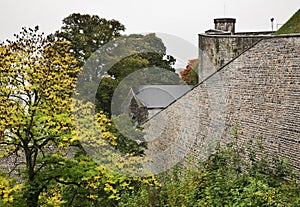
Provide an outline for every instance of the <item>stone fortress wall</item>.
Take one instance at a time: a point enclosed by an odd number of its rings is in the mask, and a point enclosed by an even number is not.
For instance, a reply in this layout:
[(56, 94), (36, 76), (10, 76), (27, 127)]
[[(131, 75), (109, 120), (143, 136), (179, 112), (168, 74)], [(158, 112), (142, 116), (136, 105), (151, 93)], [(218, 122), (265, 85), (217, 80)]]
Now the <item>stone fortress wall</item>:
[(168, 169), (177, 162), (181, 162), (191, 157), (200, 158), (211, 153), (217, 142), (226, 143), (232, 140), (231, 128), (238, 122), (241, 127), (238, 134), (240, 143), (246, 143), (250, 140), (260, 136), (264, 138), (264, 147), (270, 152), (279, 155), (283, 158), (289, 158), (294, 169), (300, 173), (300, 34), (273, 36), (267, 34), (262, 36), (249, 34), (244, 35), (220, 34), (199, 35), (199, 50), (200, 68), (199, 74), (201, 82), (191, 90), (144, 124), (146, 138), (149, 142), (147, 154), (153, 161), (148, 166), (152, 171), (157, 172)]
[[(199, 71), (199, 76), (200, 80), (207, 76), (207, 73), (215, 72), (218, 69), (242, 53), (262, 39), (268, 36), (255, 35), (251, 36), (245, 35), (223, 35), (203, 34), (199, 34), (199, 60), (201, 71)], [(204, 69), (208, 69), (208, 71), (203, 71)], [(209, 66), (206, 64), (213, 64)]]

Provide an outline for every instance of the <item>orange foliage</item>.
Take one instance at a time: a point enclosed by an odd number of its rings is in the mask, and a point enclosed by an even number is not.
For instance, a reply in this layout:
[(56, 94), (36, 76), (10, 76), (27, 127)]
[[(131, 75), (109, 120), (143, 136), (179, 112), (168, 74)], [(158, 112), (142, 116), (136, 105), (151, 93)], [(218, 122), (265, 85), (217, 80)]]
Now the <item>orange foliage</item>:
[(199, 63), (199, 60), (197, 59), (191, 59), (193, 60), (189, 60), (187, 65), (185, 69), (186, 70), (180, 71), (181, 78), (186, 84), (191, 85), (196, 85), (198, 82), (198, 75), (196, 71), (197, 71)]

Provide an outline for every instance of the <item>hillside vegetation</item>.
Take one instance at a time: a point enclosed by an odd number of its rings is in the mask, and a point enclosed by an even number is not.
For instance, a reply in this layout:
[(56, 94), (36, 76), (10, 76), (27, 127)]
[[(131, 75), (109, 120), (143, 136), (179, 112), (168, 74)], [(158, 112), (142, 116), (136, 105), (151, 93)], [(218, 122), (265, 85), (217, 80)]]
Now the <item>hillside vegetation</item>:
[(277, 32), (276, 30), (275, 35), (286, 34), (296, 33), (300, 33), (300, 9), (283, 25)]

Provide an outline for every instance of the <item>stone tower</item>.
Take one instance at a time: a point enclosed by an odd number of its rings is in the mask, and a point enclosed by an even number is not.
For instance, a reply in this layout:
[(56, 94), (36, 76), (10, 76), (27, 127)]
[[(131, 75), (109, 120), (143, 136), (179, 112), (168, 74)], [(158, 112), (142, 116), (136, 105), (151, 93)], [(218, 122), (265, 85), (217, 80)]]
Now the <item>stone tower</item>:
[(218, 30), (227, 31), (231, 33), (232, 34), (236, 33), (235, 32), (235, 27), (236, 19), (232, 18), (216, 18), (218, 19), (214, 19), (215, 29)]

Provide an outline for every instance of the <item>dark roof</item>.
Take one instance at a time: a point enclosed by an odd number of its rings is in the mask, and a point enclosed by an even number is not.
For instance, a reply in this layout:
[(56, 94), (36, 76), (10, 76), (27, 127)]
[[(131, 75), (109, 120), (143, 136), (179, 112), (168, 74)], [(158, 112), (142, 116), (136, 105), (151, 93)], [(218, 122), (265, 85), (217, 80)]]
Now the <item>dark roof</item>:
[(181, 97), (183, 95), (187, 92), (192, 89), (193, 86), (189, 85), (143, 85), (132, 89), (134, 95), (138, 101), (146, 107), (150, 109), (150, 108), (154, 109), (155, 108), (165, 108), (174, 101)]
[(210, 29), (204, 32), (207, 34), (232, 34), (228, 31), (225, 31), (216, 29)]

